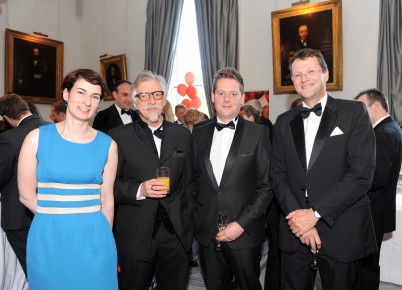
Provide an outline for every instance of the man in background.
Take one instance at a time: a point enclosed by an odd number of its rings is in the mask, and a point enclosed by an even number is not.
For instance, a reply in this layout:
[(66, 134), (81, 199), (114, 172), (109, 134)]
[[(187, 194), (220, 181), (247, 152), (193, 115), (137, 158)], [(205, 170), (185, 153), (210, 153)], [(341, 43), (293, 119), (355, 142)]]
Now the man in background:
[(19, 193), (17, 183), (17, 169), (19, 153), (23, 142), (27, 134), (32, 130), (42, 125), (47, 123), (31, 113), (27, 104), (21, 97), (15, 94), (6, 94), (0, 98), (0, 114), (6, 122), (14, 128), (0, 134), (0, 181), (1, 203), (1, 226), (6, 234), (7, 238), (17, 257), (26, 276), (26, 247), (28, 232), (32, 221), (33, 215), (19, 200)]
[(401, 164), (401, 131), (398, 125), (389, 114), (388, 101), (382, 92), (376, 89), (369, 89), (359, 93), (354, 99), (365, 104), (374, 130), (376, 142), (376, 163), (372, 185), (368, 193), (375, 232), (379, 251), (362, 259), (360, 279), (360, 290), (378, 290), (380, 281), (380, 268), (379, 263), (380, 251), (384, 233), (395, 231), (396, 200), (396, 190)]
[(93, 128), (101, 131), (107, 134), (109, 130), (125, 124), (131, 123), (133, 121), (138, 119), (138, 114), (131, 107), (131, 102), (130, 98), (131, 92), (131, 82), (125, 80), (121, 80), (116, 82), (115, 88), (112, 92), (113, 98), (114, 96), (115, 103), (106, 109), (97, 113), (94, 120), (93, 124)]
[(175, 115), (177, 119), (175, 122), (175, 123), (183, 126), (185, 125), (184, 120), (184, 113), (185, 113), (187, 109), (185, 105), (181, 104), (177, 104), (175, 107)]
[(51, 109), (50, 118), (54, 123), (58, 123), (59, 122), (64, 121), (64, 120), (66, 116), (66, 110), (67, 106), (65, 104), (64, 100), (60, 100), (51, 104), (50, 109)]

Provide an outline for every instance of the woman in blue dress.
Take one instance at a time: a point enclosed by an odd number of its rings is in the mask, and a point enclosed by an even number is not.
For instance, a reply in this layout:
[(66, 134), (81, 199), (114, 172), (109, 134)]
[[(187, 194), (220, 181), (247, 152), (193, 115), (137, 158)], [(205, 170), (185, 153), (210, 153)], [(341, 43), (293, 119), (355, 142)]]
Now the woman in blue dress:
[(62, 86), (63, 98), (67, 105), (66, 120), (55, 124), (46, 125), (34, 130), (27, 135), (21, 149), (18, 167), (18, 183), (21, 202), (35, 214), (28, 236), (27, 253), (28, 284), (30, 290), (117, 290), (117, 259), (115, 243), (111, 229), (114, 212), (113, 186), (117, 167), (117, 145), (109, 136), (90, 127), (89, 121), (96, 111), (106, 90), (106, 83), (99, 74), (89, 69), (79, 69), (70, 73), (64, 78)]

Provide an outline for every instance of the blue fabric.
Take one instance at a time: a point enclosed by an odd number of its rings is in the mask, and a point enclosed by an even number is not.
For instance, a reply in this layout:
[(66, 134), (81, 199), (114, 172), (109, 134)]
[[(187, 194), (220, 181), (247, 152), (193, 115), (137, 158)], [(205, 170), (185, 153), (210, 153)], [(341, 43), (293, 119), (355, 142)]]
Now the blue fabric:
[[(96, 290), (117, 290), (117, 256), (115, 243), (109, 223), (101, 211), (91, 213), (69, 214), (54, 214), (36, 213), (28, 235), (27, 256), (29, 290)], [(37, 174), (38, 182), (47, 182), (71, 184), (101, 184), (103, 168), (107, 160), (111, 139), (110, 137), (98, 131), (95, 139), (91, 142), (84, 144), (79, 144), (67, 141), (60, 136), (54, 124), (40, 127), (39, 141), (37, 155), (38, 163)], [(100, 205), (100, 199), (85, 201), (37, 201), (41, 207), (66, 208)], [(100, 189), (73, 189), (49, 188), (38, 188), (38, 193), (45, 194), (68, 195), (95, 195), (100, 193)]]

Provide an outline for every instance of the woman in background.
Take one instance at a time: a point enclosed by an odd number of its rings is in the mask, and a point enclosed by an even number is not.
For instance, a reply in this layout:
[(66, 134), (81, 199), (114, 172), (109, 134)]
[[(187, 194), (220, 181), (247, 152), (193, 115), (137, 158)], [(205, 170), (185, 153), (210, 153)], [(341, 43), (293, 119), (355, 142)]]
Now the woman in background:
[(55, 124), (45, 125), (29, 133), (22, 146), (18, 169), (18, 184), (21, 202), (35, 214), (28, 236), (27, 254), (28, 281), (30, 290), (56, 289), (61, 290), (85, 290), (89, 289), (106, 290), (117, 290), (117, 258), (115, 242), (111, 230), (114, 209), (113, 188), (117, 165), (117, 145), (109, 136), (90, 127), (88, 122), (95, 113), (106, 90), (106, 85), (100, 74), (88, 69), (79, 69), (69, 73), (64, 79), (62, 86), (64, 100), (67, 104), (66, 120)]
[(192, 131), (194, 125), (205, 120), (206, 120), (205, 114), (195, 109), (189, 108), (184, 114), (183, 119), (186, 127)]
[(172, 107), (170, 102), (168, 101), (170, 100), (166, 100), (166, 103), (164, 107), (162, 112), (164, 116), (164, 119), (167, 121), (174, 123), (174, 116)]

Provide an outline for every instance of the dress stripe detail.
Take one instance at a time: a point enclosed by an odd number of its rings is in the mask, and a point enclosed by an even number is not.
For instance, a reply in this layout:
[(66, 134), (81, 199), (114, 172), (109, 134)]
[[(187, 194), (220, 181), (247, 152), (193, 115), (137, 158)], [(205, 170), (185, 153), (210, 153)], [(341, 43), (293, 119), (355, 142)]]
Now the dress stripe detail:
[(68, 189), (100, 189), (102, 185), (98, 184), (74, 184), (54, 183), (50, 183), (38, 182), (38, 184), (37, 186), (41, 188), (49, 188)]
[(94, 206), (76, 208), (57, 208), (45, 207), (37, 206), (37, 211), (38, 213), (51, 214), (72, 214), (89, 213), (96, 212), (101, 210), (101, 205), (98, 205)]
[(100, 194), (92, 195), (64, 195), (46, 194), (37, 194), (37, 196), (38, 200), (47, 201), (84, 201), (95, 200), (100, 199)]

